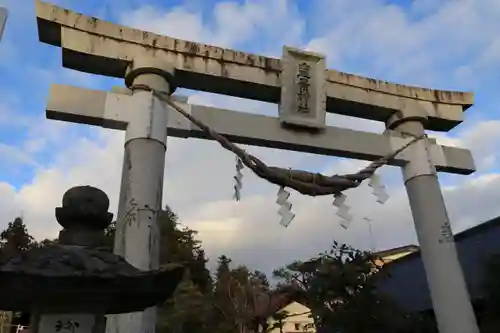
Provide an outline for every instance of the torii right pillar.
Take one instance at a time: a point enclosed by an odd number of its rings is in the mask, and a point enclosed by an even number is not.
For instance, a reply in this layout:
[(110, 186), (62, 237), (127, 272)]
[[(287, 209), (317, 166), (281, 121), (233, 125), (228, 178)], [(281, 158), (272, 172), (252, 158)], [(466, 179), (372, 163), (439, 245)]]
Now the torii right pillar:
[[(422, 259), (424, 266), (438, 328), (440, 333), (480, 333), (458, 256), (444, 200), (439, 183), (435, 166), (432, 161), (427, 138), (417, 142), (408, 148), (409, 160), (402, 168), (404, 180), (414, 221), (416, 232), (420, 246)], [(425, 134), (424, 125), (427, 120), (426, 113), (415, 105), (403, 107), (400, 111), (393, 114), (386, 123), (387, 128), (409, 136), (420, 136)]]

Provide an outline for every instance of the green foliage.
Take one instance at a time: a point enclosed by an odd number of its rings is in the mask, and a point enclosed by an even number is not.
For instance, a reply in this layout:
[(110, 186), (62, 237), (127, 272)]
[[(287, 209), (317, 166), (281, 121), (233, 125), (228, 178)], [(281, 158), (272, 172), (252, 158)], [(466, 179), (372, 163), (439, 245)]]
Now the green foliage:
[(190, 333), (196, 333), (206, 331), (210, 326), (211, 302), (210, 295), (203, 294), (194, 284), (190, 278), (187, 276), (177, 288), (173, 297), (166, 302), (164, 306), (159, 309), (158, 313), (157, 332)]
[(157, 329), (159, 333), (182, 333), (199, 332), (209, 328), (211, 316), (211, 302), (212, 282), (209, 270), (206, 267), (207, 259), (199, 241), (195, 239), (196, 232), (186, 227), (180, 228), (178, 216), (167, 206), (161, 213), (158, 220), (160, 235), (160, 264), (165, 264), (169, 262), (182, 262), (188, 266), (188, 270), (183, 280), (176, 290), (173, 297), (166, 302), (159, 310)]
[(269, 281), (267, 277), (263, 272), (258, 270), (254, 270), (251, 274), (251, 278), (255, 281), (259, 283), (260, 286), (264, 289), (268, 290), (270, 289), (270, 285)]
[(216, 310), (213, 323), (215, 324), (214, 330), (218, 332), (226, 333), (235, 333), (255, 332), (262, 328), (267, 328), (267, 319), (276, 313), (269, 311), (273, 297), (269, 282), (264, 273), (260, 271), (250, 271), (247, 266), (242, 265), (232, 268), (230, 267), (231, 259), (222, 254), (218, 259), (218, 266), (216, 272), (216, 276), (212, 306)]
[(317, 328), (332, 332), (338, 331), (347, 332), (373, 332), (379, 330), (400, 330), (404, 323), (404, 315), (400, 313), (392, 302), (377, 292), (375, 281), (385, 273), (383, 269), (376, 264), (376, 257), (370, 253), (356, 250), (346, 245), (335, 242), (330, 250), (306, 261), (296, 261), (283, 268), (276, 270), (273, 275), (282, 281), (282, 285), (292, 286), (296, 291), (296, 297), (300, 297), (312, 311), (311, 315)]
[(0, 233), (0, 263), (3, 263), (11, 257), (19, 253), (27, 250), (31, 248), (36, 245), (36, 244), (33, 238), (28, 232), (27, 228), (22, 218), (16, 217), (13, 222), (9, 222), (7, 228)]
[[(218, 263), (214, 283), (206, 277), (206, 271), (190, 269), (183, 282), (177, 289), (172, 299), (167, 301), (159, 313), (158, 330), (162, 332), (190, 332), (213, 331), (223, 333), (242, 333), (251, 331), (255, 324), (254, 319), (256, 301), (259, 292), (264, 292), (270, 288), (266, 276), (261, 272), (250, 272), (246, 266), (230, 267), (231, 261), (227, 256), (221, 255), (218, 259)], [(199, 244), (192, 242), (176, 233), (179, 240), (178, 247), (172, 245), (168, 247), (171, 254), (169, 258), (178, 256), (176, 260), (186, 261), (190, 249), (193, 254), (191, 258), (194, 262), (199, 261), (199, 266), (193, 266), (199, 268), (206, 263), (205, 258), (202, 262), (196, 254), (201, 255)], [(187, 232), (186, 228), (178, 231)], [(173, 234), (171, 227), (168, 232)], [(201, 271), (201, 276), (196, 276)]]
[[(379, 331), (400, 332), (417, 332), (401, 329), (411, 321), (414, 329), (423, 325), (420, 317), (407, 318), (387, 299), (378, 293), (375, 286), (376, 279), (385, 275), (384, 269), (376, 266), (376, 259), (371, 253), (358, 251), (346, 245), (335, 243), (329, 251), (305, 261), (296, 261), (275, 271), (274, 275), (280, 282), (273, 288), (264, 273), (241, 265), (232, 266), (232, 261), (227, 255), (220, 255), (217, 259), (217, 266), (213, 279), (207, 267), (207, 259), (200, 241), (196, 239), (197, 232), (180, 225), (178, 216), (167, 206), (159, 215), (158, 225), (160, 233), (160, 263), (181, 262), (187, 265), (188, 269), (181, 283), (177, 288), (172, 298), (168, 300), (158, 310), (157, 333), (196, 333), (200, 332), (241, 333), (267, 332), (279, 326), (290, 315), (278, 311), (290, 300), (298, 301), (309, 307), (316, 327), (331, 332), (341, 331), (358, 333)], [(57, 240), (44, 240), (38, 243), (30, 236), (21, 218), (16, 218), (0, 235), (0, 261), (33, 247), (54, 244)], [(488, 282), (492, 291), (492, 306), (500, 309), (500, 258), (490, 267), (497, 278)], [(106, 229), (102, 247), (110, 252), (114, 248), (115, 222)], [(277, 321), (274, 325), (268, 327), (267, 322), (271, 316)]]
[(167, 206), (165, 210), (160, 214), (158, 223), (160, 232), (160, 263), (163, 264), (170, 262), (182, 262), (188, 265), (190, 274), (190, 278), (194, 284), (201, 292), (206, 293), (212, 290), (212, 281), (209, 270), (206, 268), (207, 260), (203, 249), (199, 240), (195, 239), (197, 232), (186, 227), (179, 228), (178, 216)]
[(58, 239), (51, 240), (47, 239), (45, 239), (41, 241), (36, 243), (36, 246), (41, 247), (52, 245), (58, 244)]

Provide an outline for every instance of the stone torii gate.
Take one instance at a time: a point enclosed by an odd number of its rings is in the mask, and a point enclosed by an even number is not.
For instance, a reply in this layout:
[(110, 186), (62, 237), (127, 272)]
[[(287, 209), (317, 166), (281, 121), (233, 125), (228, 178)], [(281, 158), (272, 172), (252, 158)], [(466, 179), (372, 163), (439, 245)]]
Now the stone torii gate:
[[(473, 104), (473, 95), (469, 93), (433, 90), (399, 85), (326, 69), (324, 56), (285, 47), (282, 60), (260, 56), (172, 38), (113, 24), (46, 3), (36, 1), (39, 41), (61, 47), (63, 66), (80, 71), (125, 79), (126, 85), (146, 85), (156, 90), (170, 94), (179, 87), (281, 104), (279, 117), (270, 117), (190, 104), (182, 97), (171, 97), (191, 114), (235, 143), (252, 145), (373, 161), (398, 149), (413, 139), (424, 134), (426, 129), (447, 132), (462, 122), (462, 112)], [(156, 268), (158, 264), (158, 236), (156, 228), (156, 213), (160, 210), (167, 136), (208, 138), (205, 133), (185, 119), (150, 91), (134, 91), (122, 88), (107, 92), (53, 84), (46, 110), (47, 118), (99, 126), (126, 131), (125, 154), (119, 205), (115, 251), (137, 268), (145, 270)], [(434, 140), (425, 139), (417, 142), (388, 163), (402, 168), (438, 325), (441, 333), (477, 333), (478, 329), (458, 258), (436, 171), (468, 175), (476, 170), (469, 150), (439, 145)], [(110, 319), (107, 328), (109, 333), (154, 332), (155, 309)], [(326, 112), (385, 122), (387, 130), (383, 135), (324, 125)]]

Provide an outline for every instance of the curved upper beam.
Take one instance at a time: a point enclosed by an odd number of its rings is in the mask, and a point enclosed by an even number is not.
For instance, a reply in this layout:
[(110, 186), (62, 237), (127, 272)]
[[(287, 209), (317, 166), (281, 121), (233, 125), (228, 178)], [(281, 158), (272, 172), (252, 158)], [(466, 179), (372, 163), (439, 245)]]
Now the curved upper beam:
[[(38, 31), (40, 41), (63, 48), (63, 66), (86, 72), (115, 77), (124, 77), (126, 65), (138, 54), (146, 52), (156, 56), (160, 56), (173, 63), (177, 69), (177, 77), (180, 87), (276, 103), (280, 100), (280, 86), (281, 60), (173, 38), (114, 24), (36, 0)], [(428, 129), (446, 132), (462, 122), (462, 113), (474, 103), (474, 94), (469, 92), (445, 91), (401, 85), (327, 69), (326, 77), (327, 103), (327, 111), (340, 114), (373, 120), (384, 121), (395, 111), (410, 103), (425, 110), (429, 116)]]

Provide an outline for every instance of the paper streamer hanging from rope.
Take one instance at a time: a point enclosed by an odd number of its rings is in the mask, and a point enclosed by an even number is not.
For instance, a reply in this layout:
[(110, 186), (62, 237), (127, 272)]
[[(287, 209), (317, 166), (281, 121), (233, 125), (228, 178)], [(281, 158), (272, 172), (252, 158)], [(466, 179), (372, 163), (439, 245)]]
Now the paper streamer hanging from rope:
[(286, 191), (284, 187), (280, 187), (277, 194), (277, 200), (276, 202), (280, 205), (280, 209), (278, 210), (278, 214), (282, 217), (280, 221), (280, 225), (284, 227), (288, 227), (290, 223), (291, 223), (295, 216), (295, 214), (291, 212), (292, 205), (293, 204), (288, 201), (289, 195), (290, 197), (290, 192)]
[(372, 191), (373, 195), (377, 198), (377, 202), (381, 204), (383, 204), (389, 199), (389, 195), (386, 191), (385, 187), (382, 183), (379, 176), (377, 174), (373, 174), (369, 181), (368, 186), (372, 187)]
[(241, 171), (244, 167), (242, 162), (240, 158), (238, 156), (236, 159), (236, 173), (234, 177), (233, 177), (235, 181), (234, 188), (234, 193), (233, 197), (236, 201), (240, 201), (241, 200), (241, 196), (242, 182), (243, 175)]
[(353, 217), (352, 216), (349, 212), (350, 208), (349, 206), (345, 204), (347, 197), (344, 193), (339, 193), (334, 195), (334, 200), (332, 204), (337, 207), (337, 210), (336, 215), (340, 217), (341, 219), (340, 225), (345, 229), (347, 229), (352, 221)]

